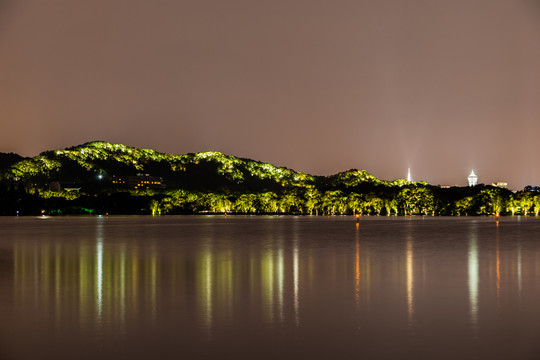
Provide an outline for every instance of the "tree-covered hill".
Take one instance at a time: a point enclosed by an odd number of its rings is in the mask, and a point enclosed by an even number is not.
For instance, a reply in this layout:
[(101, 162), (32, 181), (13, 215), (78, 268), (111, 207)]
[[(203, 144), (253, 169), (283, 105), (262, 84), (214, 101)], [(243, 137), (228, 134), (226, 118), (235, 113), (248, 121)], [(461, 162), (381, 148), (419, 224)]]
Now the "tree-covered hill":
[(0, 215), (31, 214), (75, 214), (79, 213), (122, 214), (151, 214), (217, 213), (338, 215), (343, 214), (372, 215), (476, 215), (505, 214), (540, 215), (540, 194), (530, 187), (516, 193), (492, 186), (456, 187), (447, 189), (421, 182), (411, 183), (405, 180), (386, 181), (378, 179), (364, 170), (353, 169), (330, 176), (315, 176), (257, 161), (235, 157), (216, 152), (205, 152), (181, 155), (173, 155), (106, 142), (96, 141), (61, 150), (46, 151), (33, 158), (23, 158), (14, 154), (0, 154)]
[(7, 169), (14, 164), (24, 159), (24, 157), (14, 153), (0, 153), (0, 172), (1, 172)]
[(148, 149), (140, 149), (119, 144), (97, 141), (61, 150), (46, 151), (35, 157), (17, 162), (3, 171), (2, 178), (11, 181), (21, 181), (39, 187), (45, 187), (53, 181), (74, 183), (78, 185), (105, 183), (113, 177), (123, 177), (134, 176), (141, 173), (162, 178), (168, 188), (180, 188), (192, 190), (231, 190), (254, 191), (269, 189), (274, 190), (291, 187), (309, 187), (314, 185), (315, 180), (313, 176), (294, 171), (286, 168), (247, 159), (242, 159), (217, 152), (205, 152), (182, 155), (173, 155), (161, 153)]

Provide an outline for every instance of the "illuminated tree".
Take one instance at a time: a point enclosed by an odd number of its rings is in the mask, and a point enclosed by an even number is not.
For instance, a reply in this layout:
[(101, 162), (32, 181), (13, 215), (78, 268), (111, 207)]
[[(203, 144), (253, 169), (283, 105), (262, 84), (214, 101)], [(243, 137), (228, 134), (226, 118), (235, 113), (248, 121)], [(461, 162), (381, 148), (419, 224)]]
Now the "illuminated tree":
[(464, 216), (471, 215), (474, 204), (474, 199), (472, 196), (468, 196), (463, 198), (456, 201), (454, 206), (457, 213), (457, 215), (466, 215)]
[(381, 198), (375, 195), (374, 194), (371, 198), (371, 205), (377, 214), (379, 216), (384, 205), (384, 200)]
[(271, 192), (267, 192), (263, 193), (257, 194), (257, 208), (261, 211), (265, 213), (277, 213), (278, 211), (278, 203), (277, 196), (275, 193)]
[(230, 212), (232, 207), (232, 203), (226, 195), (213, 193), (208, 194), (204, 195), (203, 200), (201, 205), (202, 205), (206, 208), (215, 213), (225, 213)]
[(355, 193), (350, 193), (347, 198), (347, 204), (348, 208), (352, 210), (353, 214), (357, 214), (363, 215), (363, 208), (364, 200), (362, 196), (362, 195)]
[(371, 215), (374, 212), (372, 211), (373, 199), (374, 195), (371, 193), (367, 193), (369, 194), (362, 194), (360, 198), (361, 200), (360, 209), (361, 207), (361, 214)]
[(483, 215), (488, 214), (499, 215), (506, 207), (506, 199), (502, 192), (502, 189), (498, 188), (491, 188), (489, 189), (485, 189), (481, 191), (476, 196), (476, 201), (478, 205), (478, 214)]
[(506, 211), (510, 211), (512, 215), (513, 216), (517, 210), (520, 205), (519, 206), (519, 201), (514, 198), (514, 196), (510, 195), (506, 204)]
[(533, 209), (535, 213), (535, 216), (538, 216), (540, 212), (540, 194), (536, 194), (533, 198)]
[(333, 191), (326, 191), (322, 198), (322, 206), (324, 211), (329, 215), (335, 215), (336, 212), (341, 214), (345, 212), (347, 207), (347, 199), (344, 195), (342, 191), (338, 190)]
[(166, 214), (172, 212), (175, 207), (172, 198), (168, 197), (164, 198), (160, 201), (160, 207), (162, 210), (162, 212)]
[(278, 201), (278, 205), (280, 212), (285, 213), (290, 213), (295, 211), (296, 210), (303, 212), (303, 211), (300, 200), (295, 194), (291, 193), (287, 193), (287, 194), (281, 196), (281, 197)]
[(499, 189), (492, 189), (495, 190), (490, 192), (492, 205), (492, 210), (493, 214), (499, 216), (505, 208), (505, 204), (506, 200)]
[(418, 214), (418, 213), (427, 215), (430, 211), (434, 215), (435, 209), (435, 203), (433, 194), (431, 190), (427, 188), (423, 187), (415, 187), (413, 188), (406, 188), (402, 189), (398, 195), (398, 199), (400, 200), (405, 215), (409, 215)]
[(518, 200), (524, 216), (526, 216), (529, 210), (533, 205), (534, 201), (532, 194), (528, 191), (524, 190), (526, 191), (521, 192), (521, 193)]
[(160, 204), (157, 200), (153, 199), (152, 199), (149, 204), (150, 210), (151, 208), (152, 215), (161, 215), (161, 209)]
[(256, 205), (257, 198), (255, 194), (242, 194), (236, 199), (234, 203), (233, 208), (237, 211), (245, 213), (252, 212), (252, 213), (256, 212), (255, 203)]
[(392, 211), (394, 212), (394, 215), (398, 215), (398, 203), (397, 199), (393, 198), (388, 198), (384, 200), (384, 205), (386, 209), (387, 216), (390, 216)]
[(404, 215), (412, 215), (414, 210), (414, 204), (412, 190), (409, 188), (403, 188), (398, 195), (400, 206), (403, 209)]
[(321, 194), (315, 189), (311, 188), (307, 190), (306, 191), (304, 195), (304, 202), (306, 209), (309, 213), (311, 215), (313, 215), (313, 210), (315, 210), (317, 215), (318, 215), (318, 206), (320, 205), (321, 199)]

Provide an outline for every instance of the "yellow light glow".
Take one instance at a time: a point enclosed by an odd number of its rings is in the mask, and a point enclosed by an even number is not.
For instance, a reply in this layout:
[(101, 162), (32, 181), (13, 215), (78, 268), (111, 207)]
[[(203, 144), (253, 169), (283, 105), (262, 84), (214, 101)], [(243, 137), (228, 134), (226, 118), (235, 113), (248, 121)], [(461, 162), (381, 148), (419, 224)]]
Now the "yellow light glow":
[(407, 273), (407, 299), (408, 309), (409, 323), (412, 324), (414, 307), (413, 309), (413, 289), (414, 285), (413, 270), (413, 256), (412, 239), (409, 239), (407, 243), (406, 261)]

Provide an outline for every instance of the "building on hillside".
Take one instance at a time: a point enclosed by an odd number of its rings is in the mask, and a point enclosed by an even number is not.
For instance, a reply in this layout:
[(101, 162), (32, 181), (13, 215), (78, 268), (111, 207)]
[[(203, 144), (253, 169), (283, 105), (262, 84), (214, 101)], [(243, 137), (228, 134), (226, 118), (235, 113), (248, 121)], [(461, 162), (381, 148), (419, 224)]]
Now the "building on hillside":
[(59, 192), (63, 191), (70, 192), (75, 192), (79, 193), (81, 188), (82, 187), (78, 186), (75, 182), (64, 182), (54, 181), (49, 184), (49, 190), (55, 192)]
[(476, 174), (475, 175), (474, 170), (472, 170), (470, 175), (468, 176), (468, 180), (469, 186), (476, 186), (477, 184), (478, 178)]
[(70, 186), (72, 187), (64, 187), (63, 190), (68, 192), (72, 192), (79, 193), (81, 189), (81, 187), (76, 187)]
[(492, 186), (502, 188), (507, 188), (508, 184), (505, 182), (495, 182), (497, 183), (492, 183)]
[(120, 177), (116, 177), (118, 176), (113, 175), (111, 181), (113, 184), (118, 185), (126, 185), (126, 178)]
[(118, 177), (113, 175), (112, 180), (112, 184), (119, 186), (126, 186), (132, 188), (138, 189), (161, 188), (165, 187), (162, 178), (152, 176), (148, 174), (142, 174), (140, 173), (135, 176), (122, 177)]
[(128, 186), (138, 189), (159, 188), (163, 188), (163, 183), (162, 178), (150, 176), (149, 174), (142, 174), (140, 173), (135, 176), (128, 176)]

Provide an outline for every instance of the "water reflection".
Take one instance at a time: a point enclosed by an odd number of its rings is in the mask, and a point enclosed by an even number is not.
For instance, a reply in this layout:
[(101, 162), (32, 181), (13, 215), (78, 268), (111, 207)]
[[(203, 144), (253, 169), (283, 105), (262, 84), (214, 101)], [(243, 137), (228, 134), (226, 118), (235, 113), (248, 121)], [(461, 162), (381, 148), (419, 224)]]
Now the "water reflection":
[(522, 259), (521, 246), (521, 242), (518, 242), (517, 247), (517, 273), (518, 293), (519, 297), (521, 300), (522, 290), (522, 285), (523, 281), (522, 274)]
[(472, 223), (469, 233), (468, 258), (468, 280), (469, 302), (470, 319), (472, 324), (473, 331), (477, 329), (478, 319), (478, 302), (479, 280), (479, 259), (478, 250), (477, 227), (477, 223)]
[(370, 294), (371, 272), (371, 263), (370, 259), (369, 242), (367, 239), (362, 238), (362, 230), (361, 225), (357, 222), (355, 225), (354, 262), (354, 300), (357, 310), (361, 310), (365, 314), (369, 312), (370, 306)]
[(265, 253), (264, 253), (261, 265), (262, 265), (262, 285), (263, 287), (262, 292), (262, 296), (263, 308), (265, 312), (265, 319), (267, 323), (272, 323), (274, 320), (274, 289), (275, 285), (274, 276), (275, 263), (274, 254), (272, 249), (266, 249)]
[[(96, 298), (97, 312), (97, 322), (99, 325), (102, 321), (103, 295), (103, 223), (99, 222), (97, 225), (96, 248), (96, 290), (97, 294)], [(81, 274), (81, 278), (83, 278), (85, 274)], [(57, 272), (58, 275), (61, 272)]]
[(293, 250), (293, 289), (294, 293), (293, 297), (294, 311), (294, 317), (295, 321), (294, 322), (296, 326), (300, 326), (300, 313), (299, 309), (300, 305), (299, 284), (299, 246), (298, 242), (299, 242), (297, 234), (296, 233), (294, 237)]
[[(271, 239), (262, 246), (251, 247), (245, 255), (243, 250), (235, 252), (229, 247), (218, 246), (219, 240), (211, 236), (204, 237), (185, 254), (180, 252), (168, 253), (153, 240), (147, 239), (130, 243), (116, 238), (107, 234), (107, 223), (98, 221), (95, 226), (95, 240), (69, 241), (54, 238), (49, 241), (21, 241), (14, 244), (14, 282), (17, 298), (26, 300), (16, 302), (22, 304), (33, 299), (37, 312), (47, 308), (49, 303), (54, 304), (54, 312), (58, 325), (75, 311), (81, 328), (92, 328), (96, 331), (107, 333), (114, 329), (116, 335), (124, 335), (131, 319), (143, 318), (149, 327), (155, 326), (161, 316), (159, 304), (171, 296), (184, 306), (196, 306), (198, 327), (211, 339), (216, 322), (233, 323), (238, 311), (246, 311), (238, 308), (239, 299), (244, 298), (252, 302), (251, 310), (259, 311), (266, 323), (270, 325), (284, 325), (291, 321), (298, 327), (301, 323), (301, 285), (311, 284), (311, 290), (315, 289), (317, 276), (321, 268), (314, 263), (320, 260), (321, 255), (302, 257), (299, 233), (291, 233), (292, 241), (286, 241), (286, 237)], [(369, 266), (369, 261), (360, 259), (359, 242), (356, 238), (355, 302), (360, 306), (360, 266)], [(329, 254), (335, 269), (329, 269), (335, 279), (338, 275), (335, 268), (338, 263), (336, 254)], [(65, 305), (77, 302), (77, 307)], [(369, 276), (367, 270), (362, 276)], [(185, 301), (191, 297), (193, 301)]]
[(445, 222), (408, 220), (361, 221), (259, 220), (250, 229), (245, 222), (229, 217), (226, 223), (197, 221), (193, 224), (161, 224), (144, 233), (144, 228), (136, 228), (143, 234), (127, 233), (130, 227), (103, 219), (82, 230), (63, 233), (61, 228), (42, 230), (43, 236), (21, 236), (12, 238), (13, 275), (4, 287), (14, 294), (12, 307), (1, 311), (12, 311), (21, 324), (33, 326), (38, 322), (66, 338), (88, 337), (101, 344), (113, 341), (127, 342), (155, 335), (211, 343), (241, 335), (260, 342), (273, 330), (284, 336), (306, 336), (305, 341), (326, 337), (354, 349), (358, 341), (368, 348), (370, 343), (393, 341), (403, 348), (409, 346), (412, 338), (424, 336), (423, 342), (441, 346), (445, 340), (430, 338), (431, 334), (443, 333), (450, 339), (472, 333), (475, 341), (489, 330), (498, 315), (532, 308), (533, 300), (540, 298), (538, 245), (515, 236), (509, 229), (527, 223), (502, 223), (497, 228), (491, 221), (469, 220), (447, 227)]
[(204, 333), (206, 333), (207, 339), (211, 339), (212, 337), (213, 318), (214, 306), (214, 278), (216, 277), (214, 263), (215, 262), (214, 258), (212, 242), (212, 238), (204, 238), (201, 243), (200, 254), (199, 253), (196, 275), (197, 296), (198, 298), (197, 305), (199, 309), (199, 318), (200, 326)]
[(281, 324), (283, 324), (285, 319), (284, 318), (284, 265), (283, 244), (281, 240), (280, 248), (278, 250), (278, 269), (277, 267), (278, 277), (277, 281), (278, 283), (278, 297), (279, 319)]
[(497, 221), (496, 242), (496, 289), (497, 305), (500, 306), (501, 281), (500, 260), (500, 249), (498, 221)]
[(356, 223), (356, 236), (355, 269), (355, 297), (356, 305), (360, 307), (360, 242), (359, 227), (359, 223)]
[(414, 301), (413, 294), (414, 281), (413, 266), (413, 253), (412, 234), (409, 233), (407, 236), (406, 264), (407, 284), (407, 306), (408, 314), (409, 326), (411, 326), (413, 322)]

